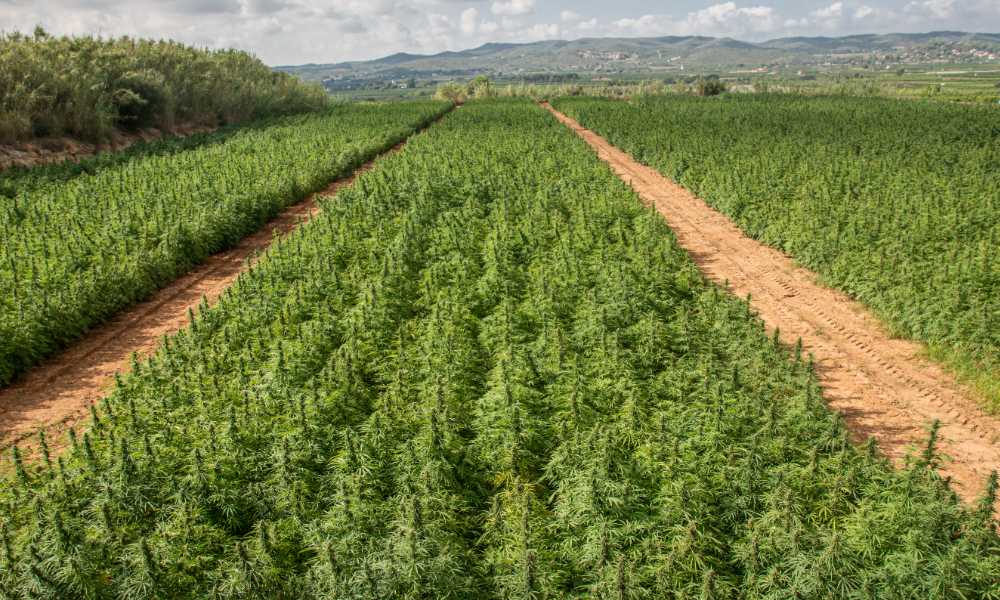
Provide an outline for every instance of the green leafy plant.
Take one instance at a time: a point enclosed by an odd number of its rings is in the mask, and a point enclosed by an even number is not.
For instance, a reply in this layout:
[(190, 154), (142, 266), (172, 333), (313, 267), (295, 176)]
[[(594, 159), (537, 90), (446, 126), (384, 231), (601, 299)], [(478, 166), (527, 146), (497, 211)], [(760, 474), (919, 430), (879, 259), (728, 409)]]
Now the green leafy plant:
[(253, 119), (321, 110), (329, 103), (321, 86), (306, 84), (287, 74), (274, 72), (252, 55), (240, 51), (195, 49), (175, 42), (126, 38), (56, 37), (39, 28), (32, 34), (0, 33), (0, 135), (0, 142), (24, 141), (37, 136), (68, 135), (95, 141), (106, 140), (115, 128), (159, 127), (169, 129), (179, 124), (221, 125)]
[(0, 383), (6, 383), (44, 357), (78, 338), (83, 332), (183, 274), (213, 253), (234, 245), (288, 205), (346, 175), (376, 154), (388, 149), (447, 110), (447, 105), (437, 102), (415, 102), (394, 107), (375, 105), (342, 105), (319, 114), (284, 118), (265, 126), (245, 128), (215, 144), (204, 144), (177, 152), (150, 152), (133, 161), (112, 161), (106, 167), (68, 177), (42, 177), (0, 201), (0, 342)]
[(1000, 242), (1000, 179), (994, 176), (1000, 156), (1000, 113), (990, 107), (855, 97), (810, 97), (775, 94), (734, 94), (719, 101), (685, 97), (643, 98), (631, 103), (592, 99), (558, 99), (555, 105), (624, 150), (688, 188), (734, 220), (751, 237), (780, 248), (836, 286), (874, 309), (897, 334), (928, 343), (932, 355), (945, 361), (978, 386), (989, 410), (1000, 411), (1000, 264), (996, 251)]
[(894, 472), (876, 451), (855, 450), (820, 398), (815, 376), (782, 347), (774, 345), (745, 303), (704, 282), (669, 230), (572, 132), (530, 101), (472, 101), (325, 203), (321, 214), (275, 245), (213, 307), (192, 312), (190, 325), (135, 368), (96, 409), (88, 431), (69, 449), (59, 470), (20, 454), (1, 492), (0, 590), (10, 598), (116, 597), (141, 598), (837, 598), (994, 597), (1000, 556), (992, 504), (997, 482), (978, 508), (964, 509), (935, 473), (936, 451), (932, 442), (906, 472)]

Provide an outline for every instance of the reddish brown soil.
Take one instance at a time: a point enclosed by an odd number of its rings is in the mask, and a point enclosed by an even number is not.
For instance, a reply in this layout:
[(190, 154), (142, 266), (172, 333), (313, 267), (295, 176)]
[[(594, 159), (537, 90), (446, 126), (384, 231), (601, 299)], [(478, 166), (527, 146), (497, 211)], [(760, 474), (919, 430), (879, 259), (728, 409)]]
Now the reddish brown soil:
[(150, 128), (134, 132), (114, 131), (107, 142), (95, 144), (68, 137), (41, 138), (18, 144), (0, 144), (0, 171), (15, 167), (32, 167), (69, 161), (78, 162), (84, 158), (111, 151), (121, 151), (138, 142), (147, 142), (166, 137), (183, 137), (198, 133), (214, 131), (216, 127), (189, 124), (179, 126), (169, 130)]
[(274, 232), (286, 234), (318, 212), (317, 196), (333, 195), (342, 188), (351, 185), (358, 175), (370, 169), (381, 158), (400, 149), (406, 142), (402, 142), (394, 148), (359, 168), (349, 177), (334, 182), (318, 193), (286, 209), (259, 231), (243, 239), (236, 247), (211, 257), (194, 270), (156, 293), (152, 298), (126, 311), (94, 330), (77, 344), (31, 371), (13, 385), (0, 391), (0, 450), (19, 443), (29, 454), (37, 442), (38, 431), (44, 430), (53, 450), (64, 447), (67, 441), (65, 432), (82, 421), (89, 412), (90, 404), (98, 401), (113, 383), (115, 373), (128, 371), (132, 352), (144, 357), (156, 350), (164, 334), (173, 333), (187, 326), (187, 310), (196, 308), (204, 295), (211, 305), (227, 287), (248, 267), (254, 256), (272, 243)]
[(829, 406), (841, 414), (857, 442), (874, 435), (881, 448), (898, 465), (913, 448), (926, 443), (928, 425), (936, 419), (942, 423), (940, 449), (948, 457), (942, 469), (959, 495), (969, 501), (981, 493), (991, 470), (1000, 469), (1000, 420), (984, 413), (949, 373), (926, 359), (923, 346), (913, 341), (893, 339), (867, 310), (844, 294), (818, 284), (816, 274), (795, 264), (791, 258), (744, 235), (732, 222), (691, 193), (609, 144), (606, 140), (546, 105), (553, 114), (590, 144), (619, 177), (632, 186), (642, 199), (662, 213), (679, 241), (707, 277), (741, 297), (752, 294), (752, 305), (770, 328), (779, 328), (783, 341), (792, 344), (801, 337), (805, 349), (813, 354)]

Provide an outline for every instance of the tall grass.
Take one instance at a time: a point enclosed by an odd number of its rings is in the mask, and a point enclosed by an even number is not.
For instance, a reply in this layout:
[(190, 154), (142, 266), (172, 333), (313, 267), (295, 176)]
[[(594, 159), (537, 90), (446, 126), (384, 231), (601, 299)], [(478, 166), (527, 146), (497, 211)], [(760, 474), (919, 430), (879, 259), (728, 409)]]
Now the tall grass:
[(582, 96), (624, 99), (639, 97), (683, 94), (701, 96), (714, 96), (728, 91), (727, 85), (716, 76), (694, 77), (669, 84), (663, 80), (609, 81), (598, 84), (563, 83), (562, 84), (521, 82), (498, 85), (485, 76), (479, 76), (467, 82), (449, 81), (439, 84), (435, 95), (436, 99), (459, 103), (474, 99), (501, 97), (529, 98), (538, 102), (562, 97)]
[(328, 101), (321, 87), (304, 83), (287, 74), (273, 72), (256, 57), (242, 51), (197, 49), (175, 42), (128, 38), (54, 37), (37, 28), (32, 36), (19, 33), (0, 34), (0, 142), (14, 142), (42, 136), (69, 135), (94, 141), (106, 139), (113, 130), (153, 126), (168, 129), (179, 123), (215, 125), (237, 122), (259, 117), (302, 112), (321, 108)]

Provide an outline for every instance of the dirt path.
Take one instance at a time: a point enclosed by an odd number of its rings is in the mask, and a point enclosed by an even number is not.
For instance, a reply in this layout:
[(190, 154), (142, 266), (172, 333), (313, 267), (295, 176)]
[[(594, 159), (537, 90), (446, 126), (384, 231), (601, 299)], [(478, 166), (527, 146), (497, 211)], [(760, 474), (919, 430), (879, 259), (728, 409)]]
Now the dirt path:
[(192, 124), (184, 124), (169, 130), (162, 130), (155, 128), (148, 128), (133, 132), (115, 130), (110, 133), (111, 139), (106, 143), (91, 143), (69, 137), (54, 137), (37, 139), (17, 144), (0, 144), (0, 172), (14, 167), (29, 168), (72, 161), (77, 162), (108, 152), (120, 152), (135, 144), (170, 138), (186, 137), (198, 133), (214, 132), (218, 127), (201, 126)]
[(679, 241), (707, 277), (717, 283), (727, 282), (731, 291), (742, 298), (751, 293), (753, 306), (770, 328), (779, 327), (783, 341), (792, 344), (801, 336), (805, 349), (815, 356), (817, 369), (829, 406), (841, 413), (857, 442), (874, 436), (885, 453), (900, 465), (910, 448), (926, 443), (929, 423), (940, 420), (941, 451), (951, 459), (942, 469), (959, 495), (968, 501), (981, 494), (991, 470), (1000, 469), (1000, 420), (983, 413), (947, 372), (925, 359), (922, 345), (889, 337), (882, 325), (862, 306), (838, 291), (820, 285), (812, 272), (797, 266), (791, 258), (744, 235), (729, 219), (680, 186), (609, 144), (606, 140), (546, 105), (559, 120), (574, 130), (596, 150), (599, 157), (664, 216)]
[(13, 385), (0, 390), (0, 450), (19, 444), (30, 454), (40, 430), (45, 431), (51, 447), (58, 448), (67, 443), (64, 433), (89, 415), (89, 406), (101, 398), (113, 382), (115, 372), (128, 371), (132, 352), (144, 357), (156, 350), (163, 336), (187, 327), (187, 309), (196, 309), (204, 295), (211, 304), (245, 270), (256, 253), (265, 249), (272, 243), (274, 231), (284, 235), (319, 212), (316, 197), (331, 195), (351, 184), (362, 173), (372, 168), (379, 159), (398, 150), (405, 145), (404, 141), (358, 169), (350, 176), (331, 183), (327, 188), (288, 208), (257, 232), (243, 239), (236, 247), (213, 256), (192, 271), (156, 293), (152, 298), (135, 306), (93, 330), (77, 344), (33, 369)]

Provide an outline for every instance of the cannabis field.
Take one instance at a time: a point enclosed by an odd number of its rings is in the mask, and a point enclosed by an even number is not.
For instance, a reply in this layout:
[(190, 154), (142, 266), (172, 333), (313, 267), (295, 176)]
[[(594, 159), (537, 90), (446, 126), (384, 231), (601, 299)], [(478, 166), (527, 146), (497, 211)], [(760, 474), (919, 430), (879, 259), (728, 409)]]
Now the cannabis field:
[(46, 168), (37, 177), (25, 172), (10, 180), (17, 186), (0, 204), (0, 370), (1, 385), (80, 336), (84, 331), (160, 288), (212, 254), (235, 244), (285, 207), (353, 170), (381, 151), (385, 151), (448, 109), (445, 103), (425, 102), (386, 106), (344, 105), (316, 115), (286, 118), (261, 127), (251, 127), (217, 136), (220, 141), (187, 148), (193, 142), (158, 145), (132, 160), (94, 159), (79, 173), (63, 168)]
[(1000, 173), (1000, 112), (990, 107), (846, 97), (812, 98), (776, 95), (737, 95), (711, 99), (683, 97), (643, 99), (628, 103), (591, 99), (559, 99), (553, 105), (617, 146), (696, 193), (732, 219), (750, 236), (783, 250), (839, 288), (873, 308), (898, 335), (927, 342), (932, 354), (948, 363), (979, 387), (989, 411), (1000, 412)]
[[(453, 112), (324, 204), (322, 213), (277, 243), (212, 306), (190, 313), (190, 327), (167, 339), (149, 361), (136, 361), (60, 454), (43, 438), (32, 461), (16, 452), (8, 481), (1, 488), (0, 598), (774, 598), (1000, 598), (1000, 542), (993, 519), (996, 479), (978, 506), (963, 506), (938, 475), (934, 434), (903, 470), (892, 469), (875, 448), (850, 445), (840, 419), (825, 408), (808, 356), (777, 344), (745, 303), (706, 283), (665, 224), (572, 133), (536, 104), (509, 100), (473, 102)], [(217, 157), (212, 178), (200, 179), (186, 152), (53, 187), (51, 195), (8, 206), (1, 230), (17, 239), (1, 265), (5, 291), (16, 272), (19, 294), (6, 300), (6, 323), (46, 323), (26, 289), (56, 290), (65, 265), (100, 243), (120, 258), (83, 278), (105, 293), (157, 276), (183, 252), (156, 254), (143, 245), (143, 223), (177, 226), (168, 237), (204, 251), (233, 235), (232, 220), (250, 220), (289, 198), (352, 163), (363, 150), (351, 148), (334, 167), (320, 158), (331, 145), (325, 117), (290, 123), (267, 138), (194, 151), (202, 164)], [(362, 109), (407, 129), (443, 110), (440, 104), (398, 105)], [(172, 212), (175, 185), (207, 186), (216, 202), (197, 205), (192, 219)], [(114, 229), (66, 225), (56, 203), (104, 223), (117, 210)], [(117, 201), (119, 184), (143, 180), (150, 203)], [(48, 310), (65, 310), (82, 292), (48, 291)], [(367, 133), (373, 118), (349, 111)], [(255, 147), (275, 161), (254, 165)], [(359, 133), (337, 134), (332, 141), (358, 140)], [(389, 145), (396, 136), (384, 134), (371, 147)], [(242, 194), (247, 185), (277, 192)]]

